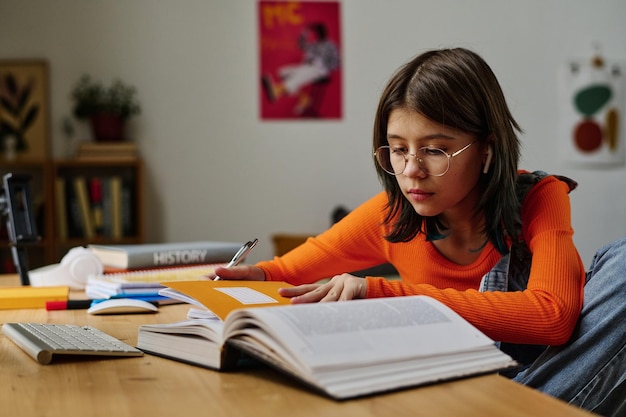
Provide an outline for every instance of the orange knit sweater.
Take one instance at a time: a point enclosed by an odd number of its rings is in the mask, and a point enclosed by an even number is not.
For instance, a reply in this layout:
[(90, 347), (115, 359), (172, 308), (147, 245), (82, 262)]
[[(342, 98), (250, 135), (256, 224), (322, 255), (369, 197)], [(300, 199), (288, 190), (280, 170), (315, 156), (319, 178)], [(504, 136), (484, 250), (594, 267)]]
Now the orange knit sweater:
[(585, 273), (583, 264), (573, 243), (569, 201), (567, 184), (548, 176), (531, 189), (524, 200), (521, 213), (524, 238), (533, 254), (532, 266), (527, 290), (520, 292), (477, 292), (483, 275), (489, 271), (501, 256), (490, 243), (473, 264), (463, 266), (453, 263), (441, 255), (430, 242), (425, 241), (423, 233), (407, 243), (389, 243), (382, 237), (386, 234), (382, 223), (387, 194), (380, 193), (354, 210), (347, 216), (328, 230), (285, 255), (256, 265), (264, 270), (267, 280), (278, 280), (298, 284), (310, 283), (345, 272), (358, 270), (388, 262), (394, 265), (402, 279), (394, 281), (373, 277), (367, 277), (367, 297), (376, 297), (410, 295), (428, 295), (446, 304), (490, 337), (499, 341), (515, 343), (560, 345), (567, 341), (577, 321), (582, 304)]

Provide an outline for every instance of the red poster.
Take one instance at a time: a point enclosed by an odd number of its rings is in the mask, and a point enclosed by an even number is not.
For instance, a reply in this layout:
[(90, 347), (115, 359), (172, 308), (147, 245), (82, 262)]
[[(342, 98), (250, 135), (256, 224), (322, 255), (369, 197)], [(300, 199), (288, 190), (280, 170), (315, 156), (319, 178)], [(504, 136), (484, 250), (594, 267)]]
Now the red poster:
[(258, 1), (260, 71), (259, 78), (260, 108), (261, 118), (265, 120), (276, 119), (337, 119), (342, 117), (342, 100), (340, 8), (338, 2), (330, 1)]

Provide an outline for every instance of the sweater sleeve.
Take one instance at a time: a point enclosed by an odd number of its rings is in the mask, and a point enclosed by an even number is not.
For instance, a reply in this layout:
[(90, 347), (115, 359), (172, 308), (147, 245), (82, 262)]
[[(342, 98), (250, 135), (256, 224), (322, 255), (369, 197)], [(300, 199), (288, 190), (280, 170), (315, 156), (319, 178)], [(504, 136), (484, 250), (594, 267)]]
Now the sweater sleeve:
[(311, 237), (303, 244), (281, 257), (276, 257), (271, 261), (260, 262), (256, 265), (265, 271), (266, 280), (285, 281), (296, 285), (310, 283), (339, 274), (367, 268), (387, 262), (387, 249), (389, 245), (382, 237), (383, 231), (382, 224), (386, 208), (387, 198), (385, 193), (381, 192), (352, 211), (346, 216), (326, 231), (315, 237)]
[(568, 340), (578, 319), (581, 308), (585, 274), (582, 262), (572, 240), (573, 232), (571, 225), (570, 208), (567, 185), (553, 177), (547, 177), (530, 190), (523, 203), (521, 215), (523, 236), (533, 256), (527, 290), (518, 292), (480, 292), (475, 289), (458, 290), (419, 283), (411, 284), (401, 281), (396, 282), (368, 277), (368, 297), (392, 296), (421, 294), (430, 296), (443, 302), (493, 339), (513, 343), (560, 345)]

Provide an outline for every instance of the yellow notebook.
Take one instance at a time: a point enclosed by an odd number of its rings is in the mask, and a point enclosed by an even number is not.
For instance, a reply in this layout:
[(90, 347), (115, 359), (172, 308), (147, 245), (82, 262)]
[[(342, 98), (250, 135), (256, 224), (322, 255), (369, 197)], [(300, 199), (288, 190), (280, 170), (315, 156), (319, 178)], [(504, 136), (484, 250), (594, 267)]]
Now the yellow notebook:
[(40, 308), (45, 308), (47, 301), (67, 301), (69, 294), (69, 287), (65, 286), (45, 287), (39, 287), (22, 286), (18, 287), (4, 287), (0, 288), (0, 309), (17, 309)]
[(205, 280), (201, 281), (182, 281), (162, 282), (161, 284), (180, 292), (202, 304), (224, 321), (230, 312), (237, 309), (253, 307), (265, 307), (291, 304), (290, 298), (282, 297), (278, 292), (278, 288), (291, 287), (292, 285), (284, 282), (272, 281), (256, 281), (222, 280), (218, 281)]

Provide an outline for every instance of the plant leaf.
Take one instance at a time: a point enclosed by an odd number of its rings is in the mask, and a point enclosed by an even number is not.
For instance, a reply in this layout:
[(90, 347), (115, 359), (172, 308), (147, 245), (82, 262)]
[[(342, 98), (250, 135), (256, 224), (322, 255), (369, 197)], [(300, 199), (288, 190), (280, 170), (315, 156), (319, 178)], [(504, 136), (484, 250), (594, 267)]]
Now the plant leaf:
[(10, 72), (6, 74), (5, 79), (5, 84), (8, 92), (11, 96), (15, 97), (17, 93), (18, 89), (17, 83), (15, 77), (13, 73)]
[(19, 113), (13, 102), (7, 98), (3, 96), (1, 97), (0, 98), (0, 102), (3, 108), (13, 116), (15, 117), (19, 116)]
[(34, 82), (35, 81), (31, 79), (28, 83), (28, 84), (23, 87), (22, 91), (18, 94), (17, 101), (18, 108), (20, 112), (24, 109), (30, 97)]
[(24, 132), (29, 128), (36, 119), (39, 112), (39, 106), (37, 105), (33, 105), (29, 110), (26, 115), (21, 125), (21, 131)]

